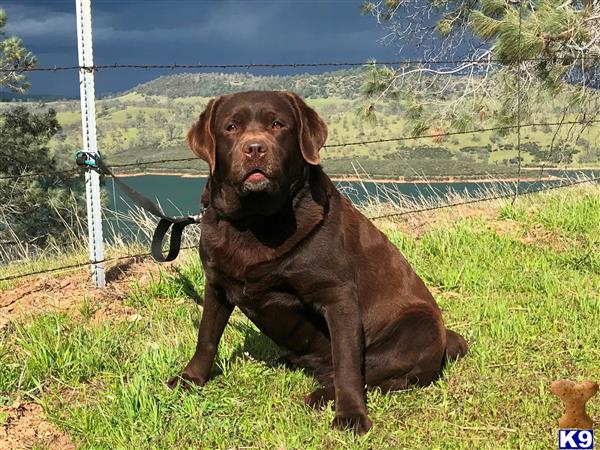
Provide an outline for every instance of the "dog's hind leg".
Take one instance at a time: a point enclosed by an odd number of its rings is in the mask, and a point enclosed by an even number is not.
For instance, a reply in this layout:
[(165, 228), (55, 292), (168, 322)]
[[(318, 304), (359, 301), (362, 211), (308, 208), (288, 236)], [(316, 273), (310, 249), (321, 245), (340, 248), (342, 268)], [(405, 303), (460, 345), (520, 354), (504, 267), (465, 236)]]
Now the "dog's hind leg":
[(465, 356), (468, 350), (468, 345), (466, 341), (462, 336), (451, 330), (446, 329), (446, 354), (445, 356), (446, 360), (453, 361)]
[(403, 314), (399, 320), (387, 327), (375, 341), (371, 343), (367, 349), (365, 357), (365, 369), (366, 383), (369, 388), (380, 387), (384, 392), (403, 389), (412, 384), (424, 386), (429, 384), (438, 378), (442, 370), (446, 347), (446, 331), (437, 310), (428, 305), (421, 305)]
[(317, 409), (322, 409), (326, 406), (329, 401), (335, 401), (335, 389), (333, 385), (329, 385), (318, 388), (310, 394), (306, 396), (304, 400), (305, 404), (311, 407)]

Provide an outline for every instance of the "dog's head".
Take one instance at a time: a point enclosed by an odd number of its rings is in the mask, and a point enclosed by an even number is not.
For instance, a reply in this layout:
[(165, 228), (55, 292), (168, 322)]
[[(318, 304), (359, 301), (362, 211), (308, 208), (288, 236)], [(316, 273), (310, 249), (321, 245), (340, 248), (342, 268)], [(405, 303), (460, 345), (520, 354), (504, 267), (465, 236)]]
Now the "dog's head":
[(291, 187), (305, 176), (307, 165), (318, 165), (320, 161), (319, 151), (326, 141), (327, 129), (322, 119), (298, 95), (288, 92), (261, 92), (257, 91), (225, 95), (210, 101), (198, 120), (188, 132), (187, 141), (191, 150), (208, 164), (215, 187), (221, 191), (219, 195), (228, 197), (222, 201), (230, 203), (228, 209), (244, 207), (258, 214), (269, 214), (277, 210), (289, 196)]

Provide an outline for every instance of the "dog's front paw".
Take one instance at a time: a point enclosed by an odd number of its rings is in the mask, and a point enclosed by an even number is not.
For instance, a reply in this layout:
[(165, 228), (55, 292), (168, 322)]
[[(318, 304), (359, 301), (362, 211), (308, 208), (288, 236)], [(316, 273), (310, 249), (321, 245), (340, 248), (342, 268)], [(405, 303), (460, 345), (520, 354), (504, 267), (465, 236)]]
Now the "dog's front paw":
[(183, 372), (181, 375), (173, 377), (167, 382), (167, 386), (171, 389), (175, 389), (179, 385), (185, 389), (189, 389), (193, 385), (201, 387), (207, 382), (199, 377)]
[(364, 434), (370, 430), (372, 423), (366, 413), (357, 412), (355, 413), (336, 413), (335, 417), (332, 423), (332, 427), (335, 428), (345, 430), (351, 429), (355, 431), (356, 434), (360, 435)]

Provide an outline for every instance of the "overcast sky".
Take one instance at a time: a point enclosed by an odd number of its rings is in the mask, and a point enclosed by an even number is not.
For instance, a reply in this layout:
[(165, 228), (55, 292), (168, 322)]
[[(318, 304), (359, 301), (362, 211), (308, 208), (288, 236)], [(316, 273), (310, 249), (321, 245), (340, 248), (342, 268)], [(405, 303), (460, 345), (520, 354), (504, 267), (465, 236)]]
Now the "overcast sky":
[[(383, 60), (395, 58), (397, 49), (378, 43), (383, 31), (372, 18), (360, 14), (361, 0), (92, 0), (95, 64), (129, 63), (138, 64), (205, 63), (274, 63), (352, 61), (360, 62), (372, 58)], [(25, 44), (38, 58), (38, 66), (77, 65), (75, 0), (3, 0), (0, 5), (8, 15), (7, 32), (22, 38)], [(122, 91), (171, 71), (129, 70), (103, 70), (96, 73), (96, 90), (99, 95)], [(77, 97), (79, 93), (77, 72), (33, 73), (29, 78), (32, 83), (31, 93), (61, 95)], [(254, 73), (278, 73), (303, 72), (308, 69), (269, 69)]]

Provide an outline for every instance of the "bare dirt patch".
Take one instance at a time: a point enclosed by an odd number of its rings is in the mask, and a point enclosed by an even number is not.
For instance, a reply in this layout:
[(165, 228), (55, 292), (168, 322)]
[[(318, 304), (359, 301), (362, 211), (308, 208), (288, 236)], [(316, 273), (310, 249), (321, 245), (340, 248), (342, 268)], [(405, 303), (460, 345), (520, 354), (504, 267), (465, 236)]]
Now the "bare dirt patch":
[(0, 448), (7, 450), (27, 449), (35, 447), (40, 447), (55, 450), (68, 450), (76, 448), (67, 435), (61, 431), (44, 419), (44, 413), (42, 407), (36, 403), (28, 402), (22, 402), (18, 400), (8, 407), (0, 407), (0, 443)]
[(526, 245), (552, 249), (559, 252), (567, 250), (573, 244), (573, 240), (545, 228), (538, 224), (533, 224), (529, 226), (520, 223), (509, 219), (502, 220), (490, 220), (487, 225), (488, 229), (495, 231), (498, 234), (506, 235), (521, 242)]
[(108, 267), (106, 273), (107, 287), (103, 289), (97, 289), (90, 283), (87, 268), (58, 277), (47, 276), (39, 277), (34, 280), (26, 280), (19, 284), (0, 293), (0, 328), (6, 326), (9, 321), (19, 318), (25, 318), (42, 312), (55, 311), (66, 312), (75, 316), (81, 316), (85, 300), (91, 308), (91, 320), (95, 322), (113, 318), (121, 318), (136, 314), (135, 309), (124, 305), (123, 301), (127, 296), (134, 281), (142, 285), (148, 282), (153, 274), (158, 274), (159, 266), (151, 261), (133, 258)]
[(495, 203), (490, 204), (462, 205), (457, 207), (423, 212), (416, 214), (410, 214), (394, 217), (378, 219), (374, 221), (377, 226), (384, 231), (395, 231), (399, 230), (406, 235), (419, 239), (427, 232), (437, 229), (454, 226), (458, 219), (483, 219), (488, 230), (517, 239), (527, 245), (549, 248), (556, 251), (564, 251), (573, 245), (573, 240), (545, 228), (537, 223), (527, 226), (514, 220), (498, 218), (499, 212)]
[(463, 205), (450, 208), (421, 212), (414, 214), (407, 214), (400, 216), (378, 219), (373, 222), (381, 229), (390, 231), (399, 230), (403, 233), (418, 239), (424, 234), (431, 230), (445, 227), (449, 227), (455, 224), (458, 219), (477, 218), (486, 219), (486, 222), (494, 220), (498, 216), (498, 211), (495, 203), (483, 205), (479, 204), (471, 205)]
[(557, 251), (564, 251), (574, 244), (573, 239), (570, 239), (557, 233), (544, 228), (540, 225), (536, 224), (531, 227), (523, 237), (522, 240), (525, 244), (529, 244), (545, 246)]

